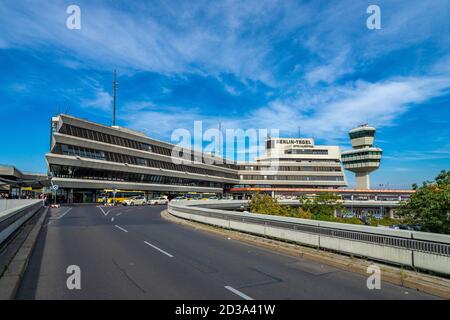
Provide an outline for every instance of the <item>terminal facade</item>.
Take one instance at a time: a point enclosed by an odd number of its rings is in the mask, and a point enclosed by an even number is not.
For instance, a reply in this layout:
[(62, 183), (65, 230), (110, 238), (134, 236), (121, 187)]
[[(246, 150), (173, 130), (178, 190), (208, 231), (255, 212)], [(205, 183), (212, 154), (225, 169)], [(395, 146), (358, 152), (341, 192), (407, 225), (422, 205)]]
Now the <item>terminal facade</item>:
[(309, 188), (333, 189), (348, 186), (341, 162), (340, 150), (338, 146), (316, 146), (313, 139), (283, 138), (269, 138), (266, 142), (266, 156), (251, 162), (241, 163), (217, 158), (213, 155), (190, 150), (183, 150), (189, 153), (191, 161), (181, 161), (173, 152), (175, 145), (150, 138), (139, 132), (116, 126), (107, 126), (67, 115), (62, 114), (52, 118), (51, 123), (50, 152), (46, 154), (49, 173), (52, 178), (52, 183), (59, 186), (58, 194), (63, 202), (96, 202), (105, 190), (131, 190), (145, 192), (146, 197), (164, 194), (171, 196), (186, 193), (203, 193), (219, 195), (230, 195), (233, 190), (240, 188), (277, 188), (281, 187), (290, 189)]

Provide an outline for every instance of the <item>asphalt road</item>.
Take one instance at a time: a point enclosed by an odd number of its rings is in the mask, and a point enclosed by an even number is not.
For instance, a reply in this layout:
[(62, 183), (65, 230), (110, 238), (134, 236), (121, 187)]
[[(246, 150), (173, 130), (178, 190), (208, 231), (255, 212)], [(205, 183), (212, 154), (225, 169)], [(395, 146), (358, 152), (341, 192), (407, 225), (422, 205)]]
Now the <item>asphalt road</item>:
[[(227, 237), (196, 230), (164, 220), (159, 214), (166, 206), (116, 207), (76, 206), (52, 209), (40, 235), (17, 295), (18, 299), (256, 299), (431, 299), (432, 296), (383, 282), (380, 290), (369, 290), (366, 285), (366, 277), (300, 258), (295, 258), (236, 241)], [(70, 265), (79, 266), (81, 271), (81, 289), (68, 290), (66, 283), (69, 276), (66, 271)]]

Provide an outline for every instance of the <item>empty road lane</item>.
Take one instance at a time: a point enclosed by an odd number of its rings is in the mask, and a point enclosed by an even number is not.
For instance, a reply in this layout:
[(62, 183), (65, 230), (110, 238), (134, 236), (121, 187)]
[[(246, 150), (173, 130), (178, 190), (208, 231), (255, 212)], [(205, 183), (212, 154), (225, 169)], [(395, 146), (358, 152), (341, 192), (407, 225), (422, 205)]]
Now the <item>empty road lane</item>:
[[(367, 290), (365, 277), (301, 258), (294, 258), (233, 240), (227, 237), (196, 230), (164, 220), (159, 216), (164, 206), (118, 207), (77, 206), (69, 208), (51, 209), (48, 220), (43, 228), (17, 295), (18, 299), (239, 299), (254, 300), (263, 299), (430, 299), (432, 296), (383, 282), (381, 290)], [(69, 290), (66, 284), (68, 276), (66, 269), (74, 264), (81, 269), (81, 290)]]

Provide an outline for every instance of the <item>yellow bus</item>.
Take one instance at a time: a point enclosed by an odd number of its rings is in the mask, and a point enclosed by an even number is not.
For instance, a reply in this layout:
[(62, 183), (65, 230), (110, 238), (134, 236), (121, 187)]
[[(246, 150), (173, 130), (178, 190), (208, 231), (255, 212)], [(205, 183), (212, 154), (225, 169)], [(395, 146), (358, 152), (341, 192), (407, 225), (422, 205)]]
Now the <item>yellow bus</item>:
[(111, 189), (106, 189), (101, 192), (97, 198), (97, 203), (102, 203), (103, 201), (103, 197), (106, 196), (107, 202), (108, 203), (113, 203), (113, 199), (117, 203), (121, 203), (125, 200), (135, 196), (143, 196), (145, 195), (144, 191), (138, 191), (120, 190), (116, 190), (115, 196), (114, 198), (113, 190)]

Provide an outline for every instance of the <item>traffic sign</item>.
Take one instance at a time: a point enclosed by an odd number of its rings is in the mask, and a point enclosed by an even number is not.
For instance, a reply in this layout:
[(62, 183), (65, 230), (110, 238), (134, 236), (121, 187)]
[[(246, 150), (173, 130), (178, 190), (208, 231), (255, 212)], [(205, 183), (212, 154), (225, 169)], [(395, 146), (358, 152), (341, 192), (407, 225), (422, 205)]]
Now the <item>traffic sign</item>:
[(55, 192), (56, 191), (60, 188), (59, 187), (58, 185), (52, 185), (51, 189), (52, 188)]

